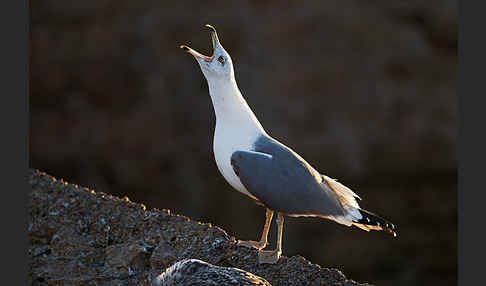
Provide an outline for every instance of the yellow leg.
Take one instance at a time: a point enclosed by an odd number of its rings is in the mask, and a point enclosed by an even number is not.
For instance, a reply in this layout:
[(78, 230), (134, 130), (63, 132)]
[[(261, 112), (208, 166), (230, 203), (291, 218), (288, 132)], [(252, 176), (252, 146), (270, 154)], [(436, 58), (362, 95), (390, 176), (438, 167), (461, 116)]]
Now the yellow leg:
[(259, 250), (260, 250), (266, 247), (268, 241), (267, 240), (268, 234), (272, 219), (274, 211), (270, 210), (271, 209), (266, 209), (266, 220), (260, 241), (243, 241), (239, 240), (237, 245), (239, 245), (251, 248), (255, 248)]
[(265, 263), (274, 264), (278, 261), (282, 253), (282, 238), (283, 230), (284, 218), (282, 214), (278, 212), (277, 221), (278, 226), (277, 239), (277, 248), (274, 250), (270, 251), (266, 251), (260, 250), (259, 253), (259, 263), (261, 264)]

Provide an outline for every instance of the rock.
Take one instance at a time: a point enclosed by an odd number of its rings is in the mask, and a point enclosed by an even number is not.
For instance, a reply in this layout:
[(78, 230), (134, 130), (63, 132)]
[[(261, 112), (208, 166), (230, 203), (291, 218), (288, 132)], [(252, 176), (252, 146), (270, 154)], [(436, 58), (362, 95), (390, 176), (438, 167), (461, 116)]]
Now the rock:
[[(169, 210), (148, 209), (143, 205), (85, 188), (72, 185), (35, 170), (30, 170), (28, 181), (31, 187), (28, 206), (29, 210), (29, 277), (32, 285), (151, 285), (155, 276), (160, 281), (165, 280), (186, 285), (191, 281), (212, 281), (221, 285), (230, 285), (235, 281), (241, 285), (342, 285), (362, 285), (346, 278), (339, 270), (324, 268), (310, 262), (300, 256), (288, 257), (282, 256), (276, 265), (258, 265), (258, 254), (256, 250), (238, 246), (235, 238), (230, 236), (220, 228), (207, 223), (196, 222), (184, 216), (171, 214)], [(178, 269), (184, 273), (182, 278), (168, 274)], [(179, 262), (163, 274), (161, 272), (179, 259)], [(227, 280), (231, 284), (220, 284)], [(194, 275), (188, 275), (192, 270)]]
[(153, 252), (151, 257), (150, 258), (150, 264), (152, 268), (156, 269), (165, 268), (177, 261), (177, 257), (174, 248), (170, 246), (167, 242), (162, 242), (157, 246)]
[(108, 246), (105, 251), (106, 257), (106, 261), (110, 267), (124, 267), (132, 269), (142, 269), (149, 264), (149, 253), (146, 246), (145, 246), (140, 242), (136, 242), (132, 243), (126, 243)]
[(243, 286), (258, 285), (270, 286), (271, 284), (264, 279), (246, 271), (232, 267), (221, 267), (213, 265), (197, 259), (184, 259), (167, 268), (165, 272), (161, 274), (153, 281), (152, 286), (180, 286), (199, 285), (206, 286), (229, 285), (239, 285)]

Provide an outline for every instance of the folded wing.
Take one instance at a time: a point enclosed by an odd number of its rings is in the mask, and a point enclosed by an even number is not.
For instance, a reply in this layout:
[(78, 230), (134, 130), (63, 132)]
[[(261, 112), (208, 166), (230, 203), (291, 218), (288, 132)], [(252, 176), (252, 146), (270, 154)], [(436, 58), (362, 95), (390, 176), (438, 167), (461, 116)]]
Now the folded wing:
[(304, 160), (294, 155), (294, 153), (284, 148), (273, 148), (272, 153), (267, 153), (256, 151), (237, 151), (232, 154), (231, 163), (235, 172), (249, 192), (268, 208), (291, 215), (300, 216), (341, 216), (346, 215), (346, 211), (341, 204), (337, 195), (324, 180), (319, 181)]

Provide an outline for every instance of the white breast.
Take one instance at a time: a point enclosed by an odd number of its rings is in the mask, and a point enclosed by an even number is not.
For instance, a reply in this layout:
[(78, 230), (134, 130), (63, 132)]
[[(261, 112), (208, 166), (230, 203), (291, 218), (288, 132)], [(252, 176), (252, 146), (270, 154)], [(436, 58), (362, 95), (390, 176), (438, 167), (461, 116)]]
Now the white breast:
[(231, 165), (231, 156), (236, 151), (251, 151), (253, 144), (259, 135), (246, 132), (238, 132), (238, 130), (222, 128), (217, 124), (214, 136), (213, 149), (216, 163), (220, 172), (229, 184), (238, 191), (255, 199), (257, 199), (252, 195), (251, 195), (242, 183), (239, 178), (235, 173), (233, 168)]

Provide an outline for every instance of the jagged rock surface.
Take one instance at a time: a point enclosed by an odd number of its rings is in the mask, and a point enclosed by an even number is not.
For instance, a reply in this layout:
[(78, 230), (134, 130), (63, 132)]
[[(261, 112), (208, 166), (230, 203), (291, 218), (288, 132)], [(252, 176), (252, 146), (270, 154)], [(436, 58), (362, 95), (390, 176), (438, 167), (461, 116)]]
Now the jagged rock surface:
[[(282, 257), (276, 265), (259, 265), (257, 261), (257, 251), (237, 246), (235, 239), (218, 227), (210, 224), (193, 221), (183, 216), (171, 214), (169, 210), (148, 209), (142, 204), (132, 202), (126, 197), (121, 199), (111, 195), (70, 184), (36, 170), (29, 170), (28, 179), (31, 190), (29, 197), (29, 223), (28, 227), (29, 245), (28, 251), (31, 285), (151, 285), (158, 276), (177, 261), (188, 259), (197, 259), (221, 267), (235, 267), (259, 277), (274, 285), (363, 285), (347, 279), (339, 270), (324, 268), (310, 262), (299, 256)], [(225, 270), (230, 274), (233, 270)]]
[(184, 259), (167, 268), (165, 272), (155, 278), (152, 286), (179, 286), (202, 285), (212, 286), (225, 285), (234, 285), (249, 286), (253, 285), (266, 286), (272, 286), (266, 280), (241, 269), (230, 267), (221, 267), (213, 265), (197, 259)]

